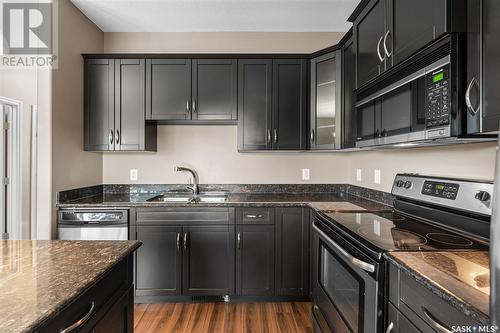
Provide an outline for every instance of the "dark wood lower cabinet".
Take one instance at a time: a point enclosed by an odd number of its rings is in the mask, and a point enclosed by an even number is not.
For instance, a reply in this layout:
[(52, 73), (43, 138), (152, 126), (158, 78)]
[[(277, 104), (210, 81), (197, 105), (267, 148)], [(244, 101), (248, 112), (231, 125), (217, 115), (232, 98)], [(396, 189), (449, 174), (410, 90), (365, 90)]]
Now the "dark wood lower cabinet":
[(136, 254), (135, 293), (139, 301), (147, 302), (172, 299), (177, 296), (252, 296), (270, 298), (303, 298), (309, 296), (309, 210), (304, 208), (241, 207), (243, 208), (184, 208), (172, 209), (144, 208), (138, 209), (132, 224), (132, 232), (143, 244)]
[(275, 229), (275, 225), (238, 225), (236, 228), (237, 248), (236, 261), (236, 290), (238, 295), (247, 296), (271, 296), (275, 294), (275, 274), (274, 270), (275, 260), (274, 249), (275, 241), (274, 237)]
[(181, 244), (182, 230), (182, 226), (161, 225), (156, 226), (137, 226), (136, 231), (136, 239), (143, 241), (142, 247), (138, 249), (136, 256), (136, 295), (141, 296), (172, 296), (181, 295), (181, 281), (182, 249)]
[(309, 291), (309, 214), (308, 209), (300, 208), (276, 208), (276, 294), (282, 296), (307, 296)]
[(133, 288), (130, 288), (127, 292), (120, 297), (112, 306), (105, 316), (95, 325), (91, 331), (93, 333), (132, 333), (134, 325), (133, 310), (134, 305), (133, 296)]
[(183, 295), (229, 295), (234, 293), (234, 225), (214, 225), (210, 226), (183, 226), (184, 238), (183, 281)]

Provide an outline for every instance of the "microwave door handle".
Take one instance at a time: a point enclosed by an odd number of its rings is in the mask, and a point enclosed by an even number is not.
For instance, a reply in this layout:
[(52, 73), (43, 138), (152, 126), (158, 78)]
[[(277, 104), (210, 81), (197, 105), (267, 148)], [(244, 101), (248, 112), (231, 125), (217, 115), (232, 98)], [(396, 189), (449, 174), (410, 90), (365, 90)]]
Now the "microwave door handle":
[(475, 116), (479, 110), (479, 106), (476, 108), (474, 108), (470, 99), (470, 95), (473, 87), (478, 85), (478, 82), (476, 78), (474, 77), (473, 77), (469, 84), (465, 94), (465, 98), (467, 109), (472, 116)]
[(332, 240), (321, 230), (315, 225), (313, 223), (313, 227), (328, 243), (328, 244), (335, 248), (336, 250), (350, 262), (354, 265), (363, 270), (372, 273), (375, 271), (375, 266), (356, 258), (350, 254), (345, 250), (338, 244)]

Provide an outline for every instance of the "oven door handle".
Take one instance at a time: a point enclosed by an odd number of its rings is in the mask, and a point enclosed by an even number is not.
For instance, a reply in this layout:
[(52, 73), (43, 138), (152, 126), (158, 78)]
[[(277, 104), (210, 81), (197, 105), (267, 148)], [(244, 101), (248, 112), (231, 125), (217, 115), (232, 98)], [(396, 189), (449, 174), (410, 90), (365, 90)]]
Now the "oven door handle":
[(336, 250), (350, 262), (354, 265), (363, 270), (372, 273), (375, 271), (375, 266), (371, 264), (354, 257), (345, 250), (338, 244), (331, 239), (320, 229), (314, 224), (313, 223), (313, 227), (318, 234), (321, 235), (327, 243), (336, 249)]

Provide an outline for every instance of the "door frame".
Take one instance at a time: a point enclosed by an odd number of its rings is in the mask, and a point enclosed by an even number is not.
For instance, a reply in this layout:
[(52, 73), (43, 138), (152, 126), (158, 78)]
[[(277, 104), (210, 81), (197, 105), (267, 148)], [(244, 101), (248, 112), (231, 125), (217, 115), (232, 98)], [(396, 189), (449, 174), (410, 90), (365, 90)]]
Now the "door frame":
[[(21, 159), (22, 132), (21, 122), (22, 102), (4, 97), (0, 96), (0, 104), (8, 106), (11, 110), (11, 114), (8, 117), (9, 126), (7, 136), (8, 140), (7, 147), (7, 172), (6, 176), (9, 180), (6, 193), (7, 193), (7, 235), (2, 235), (2, 237), (7, 236), (11, 239), (22, 239), (22, 233), (21, 207), (22, 197), (22, 188), (21, 184), (22, 180), (21, 166), (22, 168)], [(4, 123), (4, 119), (2, 119), (2, 124)]]

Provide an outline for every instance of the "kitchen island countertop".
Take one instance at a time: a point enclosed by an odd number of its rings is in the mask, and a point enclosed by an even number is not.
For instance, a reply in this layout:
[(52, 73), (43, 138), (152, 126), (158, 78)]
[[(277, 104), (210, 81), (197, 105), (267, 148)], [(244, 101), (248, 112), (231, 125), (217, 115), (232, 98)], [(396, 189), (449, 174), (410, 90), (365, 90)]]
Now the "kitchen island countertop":
[(116, 265), (140, 246), (142, 242), (136, 241), (58, 241), (2, 240), (0, 244), (0, 317), (0, 332), (27, 332), (35, 330), (56, 316), (62, 310)]

